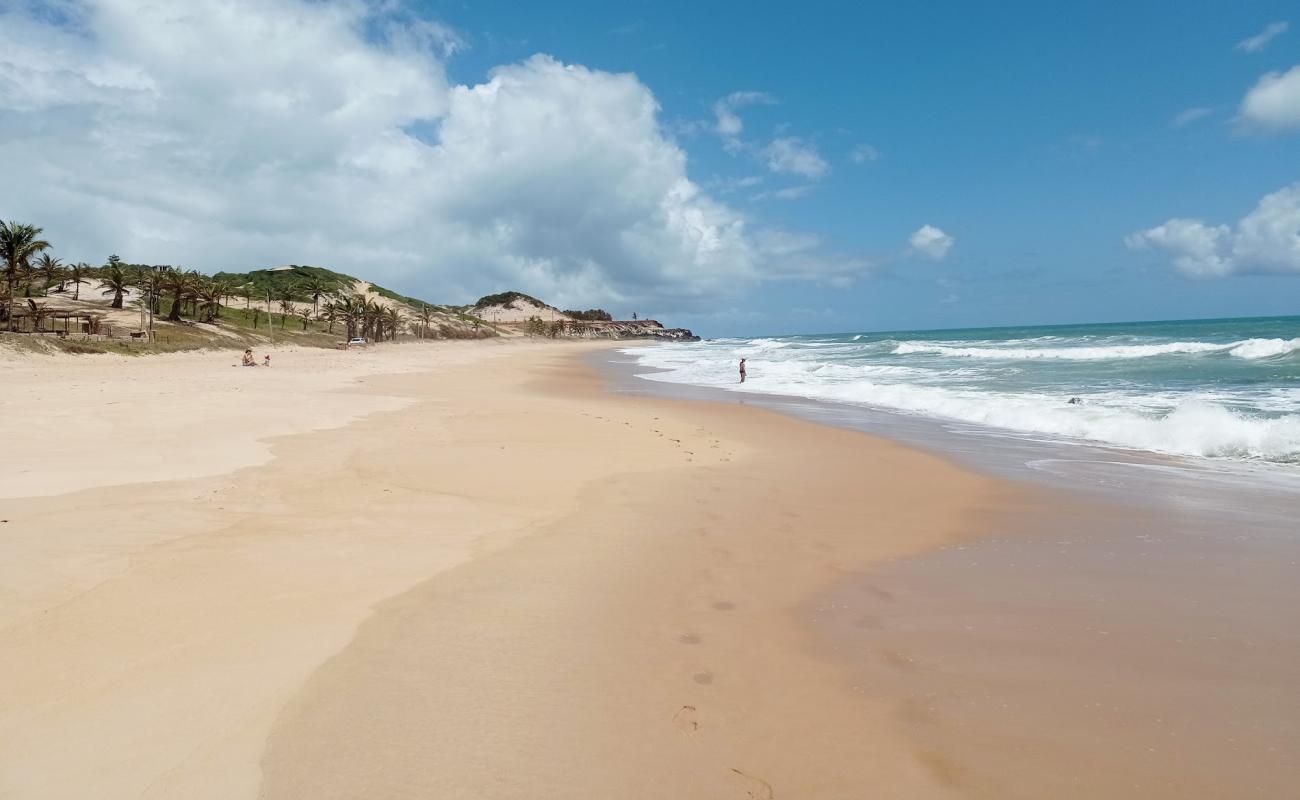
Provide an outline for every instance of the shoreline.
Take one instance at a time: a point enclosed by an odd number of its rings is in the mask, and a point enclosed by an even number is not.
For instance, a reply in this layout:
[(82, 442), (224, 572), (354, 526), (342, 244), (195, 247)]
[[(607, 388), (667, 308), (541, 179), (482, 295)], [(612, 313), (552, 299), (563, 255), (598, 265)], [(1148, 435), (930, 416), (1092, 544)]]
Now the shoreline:
[[(1126, 766), (1097, 742), (1132, 752), (1145, 738), (1143, 697), (1130, 697), (1125, 736), (1053, 704), (1066, 677), (1076, 698), (1138, 684), (1096, 679), (1126, 663), (1122, 645), (1183, 684), (1235, 698), (1250, 669), (1268, 680), (1252, 697), (1273, 700), (1272, 733), (1296, 721), (1286, 667), (1285, 608), (1250, 630), (1265, 649), (1215, 649), (1213, 673), (1183, 671), (1213, 627), (1182, 619), (1196, 607), (1138, 615), (1126, 636), (1090, 633), (1096, 610), (1071, 604), (1078, 595), (1113, 596), (1113, 608), (1140, 607), (1168, 587), (1193, 597), (1204, 587), (1176, 582), (1178, 563), (1135, 561), (1142, 592), (1112, 562), (1135, 551), (1108, 531), (1160, 513), (1095, 506), (1091, 499), (978, 473), (905, 443), (789, 416), (734, 397), (722, 403), (617, 393), (591, 364), (625, 343), (471, 343), (376, 351), (372, 360), (278, 360), (270, 391), (218, 395), (237, 412), (304, 410), (319, 430), (282, 434), (265, 443), (270, 458), (250, 460), (246, 427), (211, 464), (240, 464), (231, 472), (8, 500), (0, 565), (1, 678), (19, 700), (1, 708), (0, 793), (20, 797), (156, 797), (532, 797), (536, 796), (839, 797), (870, 790), (897, 797), (992, 796), (1095, 796), (1097, 780), (1069, 783), (1074, 768), (1117, 769), (1108, 796), (1162, 796), (1151, 772), (1178, 777), (1170, 797), (1241, 775), (1200, 754), (1230, 751), (1212, 737), (1193, 737), (1200, 771), (1168, 761), (1170, 750)], [(98, 440), (98, 447), (140, 447), (177, 458), (205, 453), (224, 439), (213, 433), (176, 442), (176, 433), (227, 374), (189, 355), (160, 357), (164, 370), (138, 383), (158, 389), (147, 428)], [(66, 437), (83, 408), (76, 392), (50, 392), (45, 436)], [(1286, 785), (1290, 774), (1273, 762), (1238, 758), (1234, 763), (1270, 771), (1260, 785)], [(63, 469), (57, 449), (35, 449), (27, 469)], [(1009, 713), (985, 702), (1011, 693), (1024, 701)], [(1258, 609), (1238, 601), (1214, 625)], [(1196, 648), (1169, 651), (1171, 635), (1192, 637)], [(1082, 565), (1084, 573), (1057, 584), (1045, 578)], [(1282, 561), (1264, 574), (1270, 587), (1287, 574)], [(1209, 557), (1212, 536), (1182, 555)], [(1050, 655), (1085, 643), (1071, 664)], [(1064, 715), (1066, 736), (1041, 736)]]
[(804, 609), (804, 622), (820, 634), (823, 653), (854, 663), (858, 680), (900, 698), (897, 725), (921, 747), (931, 748), (938, 766), (967, 797), (1273, 797), (1289, 793), (1300, 780), (1300, 763), (1282, 743), (1300, 739), (1300, 636), (1287, 611), (1300, 605), (1300, 589), (1294, 579), (1300, 544), (1293, 532), (1295, 478), (1274, 465), (1260, 471), (1237, 468), (1225, 473), (1195, 461), (1086, 444), (1068, 446), (1011, 438), (886, 411), (764, 394), (739, 394), (635, 378), (636, 367), (619, 362), (605, 365), (615, 390), (642, 396), (759, 406), (824, 425), (869, 432), (1031, 489), (1035, 503), (994, 513), (976, 539), (883, 564), (837, 586)]

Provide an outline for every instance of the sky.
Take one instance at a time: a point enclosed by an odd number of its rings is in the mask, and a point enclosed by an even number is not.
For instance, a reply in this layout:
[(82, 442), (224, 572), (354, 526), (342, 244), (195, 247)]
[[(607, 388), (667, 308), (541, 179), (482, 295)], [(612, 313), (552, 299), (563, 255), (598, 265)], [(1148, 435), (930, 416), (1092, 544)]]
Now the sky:
[(912, 3), (441, 2), (437, 0), (0, 0), (0, 154), (6, 175), (0, 218), (40, 224), (61, 259), (99, 264), (112, 252), (131, 262), (234, 271), (293, 263), (327, 266), (436, 302), (465, 303), (498, 290), (519, 289), (564, 307), (604, 307), (622, 318), (636, 313), (718, 336), (1300, 314), (1300, 14), (1292, 2)]

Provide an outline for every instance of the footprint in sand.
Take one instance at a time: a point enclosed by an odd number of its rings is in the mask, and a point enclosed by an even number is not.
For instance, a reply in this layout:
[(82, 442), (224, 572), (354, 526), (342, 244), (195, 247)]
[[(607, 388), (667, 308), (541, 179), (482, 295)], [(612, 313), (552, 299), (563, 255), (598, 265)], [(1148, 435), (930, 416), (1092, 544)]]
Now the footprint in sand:
[(773, 800), (774, 792), (770, 784), (763, 780), (747, 774), (732, 767), (731, 771), (747, 793), (747, 797), (757, 800)]
[(674, 715), (672, 719), (673, 725), (681, 732), (688, 735), (695, 733), (698, 729), (699, 725), (696, 719), (696, 709), (694, 706), (686, 705), (680, 708)]
[(715, 610), (732, 610), (737, 606), (732, 601), (723, 601), (717, 601), (711, 604)]
[(691, 633), (684, 633), (677, 636), (678, 641), (684, 644), (692, 645), (701, 643), (702, 639), (698, 635)]
[(693, 674), (692, 678), (697, 684), (704, 685), (710, 685), (713, 681), (713, 676), (711, 672), (706, 671)]

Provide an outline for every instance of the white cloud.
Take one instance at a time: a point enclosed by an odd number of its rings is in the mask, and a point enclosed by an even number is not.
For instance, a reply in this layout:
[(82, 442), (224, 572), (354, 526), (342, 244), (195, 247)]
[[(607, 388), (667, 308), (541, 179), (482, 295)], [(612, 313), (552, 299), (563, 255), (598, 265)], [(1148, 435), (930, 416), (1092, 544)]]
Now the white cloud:
[(1175, 115), (1172, 119), (1170, 124), (1176, 128), (1181, 128), (1206, 117), (1213, 113), (1213, 109), (1206, 107), (1193, 107), (1184, 110)]
[(1220, 277), (1236, 273), (1300, 273), (1300, 182), (1265, 196), (1253, 211), (1235, 225), (1209, 225), (1198, 219), (1173, 218), (1158, 226), (1131, 234), (1125, 238), (1126, 245), (1134, 249), (1155, 248), (1170, 253), (1178, 271), (1191, 277)]
[(761, 185), (765, 179), (761, 176), (751, 175), (738, 178), (729, 178), (718, 177), (707, 182), (706, 187), (710, 190), (721, 195), (731, 194), (740, 190), (752, 188)]
[(727, 138), (737, 138), (743, 131), (743, 121), (737, 112), (744, 107), (755, 105), (770, 105), (775, 103), (775, 99), (766, 93), (755, 91), (739, 91), (731, 94), (715, 102), (713, 109), (716, 120), (715, 129), (718, 134)]
[(812, 179), (820, 178), (829, 171), (829, 165), (820, 155), (815, 148), (796, 137), (782, 137), (774, 140), (762, 149), (762, 156), (768, 169), (776, 173), (795, 174)]
[(1231, 230), (1225, 225), (1207, 226), (1201, 220), (1174, 218), (1158, 226), (1128, 235), (1124, 241), (1131, 249), (1142, 249), (1152, 247), (1166, 251), (1172, 255), (1177, 269), (1187, 275), (1195, 277), (1214, 277), (1226, 275), (1232, 270), (1231, 262), (1224, 253), (1225, 245), (1231, 238)]
[(1289, 23), (1285, 21), (1277, 21), (1268, 24), (1260, 33), (1242, 40), (1235, 45), (1235, 49), (1253, 53), (1263, 50), (1273, 39), (1289, 31)]
[(912, 251), (933, 260), (938, 261), (944, 259), (955, 243), (955, 239), (937, 227), (926, 224), (914, 232), (908, 240)]
[(813, 191), (814, 186), (805, 184), (757, 193), (751, 198), (755, 201), (761, 201), (769, 199), (790, 200), (801, 199), (807, 196)]
[(828, 279), (864, 269), (856, 259), (822, 254), (819, 243), (791, 255), (744, 215), (707, 195), (688, 175), (686, 154), (663, 133), (655, 96), (634, 77), (564, 64), (544, 55), (498, 68), (479, 86), (450, 85), (440, 60), (460, 43), (446, 27), (413, 17), (394, 2), (369, 4), (355, 0), (191, 0), (178, 5), (131, 0), (79, 0), (61, 7), (60, 24), (10, 5), (0, 16), (7, 43), (0, 51), (0, 160), (6, 167), (6, 215), (41, 225), (66, 260), (100, 261), (114, 251), (128, 260), (234, 270), (287, 262), (330, 266), (438, 299), (469, 299), (488, 291), (514, 287), (564, 303), (612, 303), (628, 298), (665, 307), (704, 305), (727, 291), (774, 278)]
[[(780, 135), (785, 126), (778, 126), (777, 137), (765, 145), (743, 139), (744, 123), (738, 112), (747, 106), (776, 104), (776, 100), (765, 92), (743, 91), (733, 93), (715, 102), (713, 108), (716, 120), (714, 130), (722, 138), (724, 149), (734, 155), (745, 154), (756, 159), (772, 172), (780, 174), (792, 174), (816, 180), (829, 172), (830, 166), (815, 147), (799, 138)], [(797, 190), (784, 190), (787, 197), (797, 195)], [(779, 192), (768, 192), (761, 196), (779, 196)]]
[(875, 147), (869, 144), (863, 143), (854, 147), (849, 154), (849, 159), (856, 164), (860, 164), (877, 161), (880, 157), (880, 153)]
[(1263, 129), (1279, 130), (1300, 127), (1300, 64), (1283, 73), (1270, 72), (1262, 76), (1248, 92), (1242, 102), (1239, 114), (1240, 120)]

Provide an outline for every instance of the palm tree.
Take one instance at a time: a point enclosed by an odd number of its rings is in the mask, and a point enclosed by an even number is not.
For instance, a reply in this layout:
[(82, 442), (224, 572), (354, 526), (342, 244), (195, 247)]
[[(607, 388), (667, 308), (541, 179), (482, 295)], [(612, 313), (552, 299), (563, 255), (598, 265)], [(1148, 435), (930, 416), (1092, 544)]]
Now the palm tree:
[(48, 294), (49, 288), (55, 283), (64, 281), (66, 273), (60, 259), (53, 258), (47, 253), (42, 253), (35, 266), (35, 273), (41, 277), (44, 284), (42, 290), (42, 294)]
[(280, 303), (280, 308), (282, 315), (282, 329), (284, 328), (289, 314), (295, 313), (293, 304), (301, 295), (297, 283), (287, 282), (275, 288), (275, 297)]
[(238, 296), (239, 287), (234, 284), (233, 279), (226, 277), (215, 280), (220, 291), (219, 305), (216, 316), (220, 316), (219, 308), (222, 301), (229, 308), (231, 298)]
[(287, 322), (287, 316), (295, 313), (295, 307), (293, 301), (287, 298), (279, 300), (279, 308), (282, 315), (282, 329), (284, 329)]
[(343, 295), (336, 303), (337, 313), (344, 321), (347, 329), (347, 335), (349, 339), (356, 338), (364, 322), (368, 303), (365, 297), (359, 294)]
[(25, 272), (30, 266), (30, 260), (34, 255), (50, 248), (49, 242), (39, 238), (42, 229), (28, 224), (0, 221), (0, 256), (3, 260), (4, 273), (7, 286), (5, 308), (10, 330), (14, 330), (13, 303), (15, 285), (21, 273)]
[(200, 280), (194, 290), (194, 294), (199, 303), (199, 307), (205, 322), (213, 322), (219, 315), (221, 300), (226, 291), (225, 285), (219, 281), (213, 280)]
[(102, 295), (106, 296), (113, 294), (113, 299), (109, 307), (116, 309), (123, 308), (123, 295), (134, 283), (135, 276), (123, 263), (117, 255), (111, 255), (106, 263), (99, 272), (99, 278), (103, 287)]
[(29, 298), (27, 302), (33, 322), (33, 332), (39, 332), (43, 331), (43, 323), (44, 319), (49, 313), (46, 303), (38, 303)]
[(389, 334), (389, 339), (394, 340), (401, 329), (405, 320), (399, 309), (395, 306), (391, 305), (382, 309), (380, 313), (380, 317), (383, 325), (387, 327)]
[(172, 296), (172, 304), (167, 317), (168, 321), (177, 322), (181, 321), (182, 303), (192, 295), (196, 287), (197, 272), (185, 272), (179, 269), (167, 267), (163, 269), (160, 276), (160, 289), (164, 292), (170, 292)]
[(305, 307), (296, 312), (298, 316), (302, 318), (302, 325), (303, 331), (306, 331), (308, 323), (314, 315), (314, 311)]
[(328, 333), (332, 334), (335, 322), (340, 315), (338, 301), (329, 301), (324, 305), (323, 310), (324, 316), (328, 324)]
[(25, 298), (30, 298), (32, 295), (32, 286), (37, 277), (37, 267), (29, 262), (29, 263), (22, 265), (19, 271), (17, 280), (18, 284), (22, 286)]
[(67, 272), (68, 280), (72, 282), (74, 286), (74, 300), (79, 300), (79, 286), (84, 283), (88, 284), (90, 282), (86, 279), (91, 273), (91, 268), (83, 262), (79, 262), (69, 267)]
[(425, 303), (415, 317), (418, 322), (418, 334), (419, 338), (426, 338), (432, 319), (433, 312), (429, 306)]
[(141, 292), (140, 303), (148, 310), (151, 317), (159, 313), (160, 300), (163, 293), (163, 282), (167, 268), (142, 266), (132, 270), (132, 277), (131, 284)]
[(363, 295), (360, 301), (362, 312), (363, 335), (382, 341), (383, 323), (380, 315), (382, 310), (378, 303)]
[(334, 283), (319, 276), (310, 276), (301, 287), (302, 291), (312, 299), (313, 305), (312, 312), (314, 316), (319, 313), (319, 302), (321, 298), (329, 293), (334, 287)]

